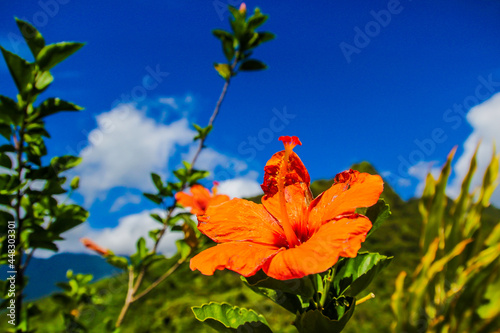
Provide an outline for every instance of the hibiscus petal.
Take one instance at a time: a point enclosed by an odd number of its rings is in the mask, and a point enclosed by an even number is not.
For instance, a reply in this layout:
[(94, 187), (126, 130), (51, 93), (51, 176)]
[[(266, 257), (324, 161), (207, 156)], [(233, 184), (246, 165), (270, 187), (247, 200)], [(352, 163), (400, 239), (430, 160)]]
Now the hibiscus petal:
[(216, 195), (210, 199), (209, 202), (209, 206), (214, 206), (218, 205), (222, 203), (230, 200), (230, 197), (226, 195)]
[(310, 232), (315, 232), (320, 225), (340, 215), (348, 213), (353, 213), (357, 207), (368, 207), (374, 205), (378, 200), (383, 190), (383, 181), (381, 177), (377, 175), (372, 175), (351, 170), (337, 175), (336, 179), (337, 181), (331, 188), (324, 192), (313, 201), (310, 206), (309, 225)]
[(208, 206), (211, 195), (209, 190), (200, 185), (193, 185), (190, 189), (191, 195), (184, 192), (180, 192), (176, 193), (175, 198), (179, 204), (185, 207), (191, 207), (191, 213), (195, 215), (203, 214)]
[[(304, 183), (300, 184), (299, 183), (285, 187), (285, 204), (289, 222), (298, 239), (302, 241), (301, 236), (307, 237), (307, 212), (309, 204), (307, 198), (304, 194), (305, 190), (304, 187)], [(262, 199), (262, 203), (266, 210), (279, 221), (284, 221), (282, 214), (279, 196), (278, 194), (271, 196), (264, 196)], [(309, 191), (308, 187), (306, 191)]]
[(308, 172), (303, 163), (295, 152), (291, 151), (288, 160), (288, 166), (286, 175), (281, 175), (281, 167), (284, 162), (285, 151), (281, 151), (274, 154), (269, 160), (264, 168), (265, 175), (264, 176), (264, 181), (261, 187), (266, 196), (274, 196), (278, 191), (278, 186), (277, 182), (279, 177), (284, 177), (285, 181), (285, 186), (297, 183), (304, 183), (306, 188), (308, 189), (310, 185), (310, 177)]
[(190, 191), (195, 199), (201, 201), (207, 201), (210, 199), (211, 195), (210, 191), (208, 189), (201, 185), (195, 184), (197, 185), (193, 185), (190, 189)]
[(368, 232), (371, 228), (371, 223), (368, 218), (361, 215), (354, 214), (348, 218), (346, 217), (322, 225), (318, 231), (309, 240), (297, 247), (291, 248), (278, 253), (263, 266), (264, 272), (270, 277), (281, 280), (300, 278), (307, 275), (319, 273), (325, 271), (333, 266), (338, 260), (339, 256), (348, 257), (355, 257)]
[(205, 215), (198, 216), (198, 229), (217, 243), (235, 241), (249, 241), (258, 243), (274, 245), (280, 247), (286, 245), (286, 239), (280, 226), (274, 218), (267, 212), (263, 206), (243, 199), (236, 198), (216, 206), (209, 207)]
[(198, 270), (205, 275), (212, 275), (217, 270), (229, 269), (247, 277), (255, 274), (268, 259), (283, 250), (274, 246), (259, 244), (248, 242), (228, 242), (230, 243), (219, 244), (200, 253), (191, 259), (190, 264), (191, 271)]

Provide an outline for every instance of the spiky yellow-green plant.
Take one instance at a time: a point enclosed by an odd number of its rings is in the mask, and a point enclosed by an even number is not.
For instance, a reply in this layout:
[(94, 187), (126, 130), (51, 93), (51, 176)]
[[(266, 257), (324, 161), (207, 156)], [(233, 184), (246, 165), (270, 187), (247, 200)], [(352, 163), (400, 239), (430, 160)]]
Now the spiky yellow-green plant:
[(470, 193), (471, 182), (477, 167), (477, 148), (464, 181), (459, 196), (453, 201), (447, 198), (446, 189), (455, 150), (450, 153), (438, 179), (429, 174), (426, 180), (426, 185), (419, 206), (423, 221), (423, 228), (420, 240), (420, 245), (423, 256), (419, 265), (407, 280), (407, 272), (401, 272), (396, 281), (396, 289), (391, 300), (391, 307), (396, 318), (392, 327), (393, 332), (444, 332), (448, 333), (463, 332), (494, 332), (500, 328), (500, 222), (490, 231), (483, 223), (482, 214), (486, 207), (496, 186), (499, 167), (499, 157), (494, 154), (484, 176), (481, 187)]

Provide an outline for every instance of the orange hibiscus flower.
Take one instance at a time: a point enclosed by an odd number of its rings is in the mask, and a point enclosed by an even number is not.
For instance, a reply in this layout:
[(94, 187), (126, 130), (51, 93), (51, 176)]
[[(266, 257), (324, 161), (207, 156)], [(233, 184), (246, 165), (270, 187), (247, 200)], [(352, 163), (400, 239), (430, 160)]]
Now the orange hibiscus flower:
[(286, 149), (274, 154), (265, 166), (264, 182), (261, 186), (264, 192), (261, 205), (245, 200), (236, 198), (217, 206), (209, 207), (205, 215), (198, 216), (199, 230), (219, 244), (200, 253), (191, 260), (190, 267), (206, 275), (212, 275), (215, 270), (230, 269), (244, 276), (251, 276), (261, 269), (270, 277), (281, 280), (298, 278), (325, 271), (334, 265), (340, 257), (355, 257), (372, 225), (368, 218), (354, 212), (357, 207), (368, 207), (376, 203), (383, 190), (383, 182), (380, 176), (349, 170), (338, 174), (332, 187), (313, 199), (310, 189), (310, 178), (307, 170), (293, 148), (301, 144), (298, 137), (279, 137)]
[(80, 241), (85, 247), (96, 252), (101, 255), (106, 256), (110, 254), (111, 253), (109, 249), (103, 247), (95, 243), (95, 242), (88, 238), (84, 237), (85, 238), (81, 238)]
[(208, 207), (220, 204), (231, 199), (227, 195), (223, 195), (217, 194), (217, 184), (215, 181), (212, 189), (212, 193), (207, 189), (201, 185), (194, 185), (189, 189), (192, 195), (182, 192), (176, 193), (175, 198), (179, 204), (185, 207), (191, 207), (191, 213), (195, 215), (199, 215), (205, 213)]

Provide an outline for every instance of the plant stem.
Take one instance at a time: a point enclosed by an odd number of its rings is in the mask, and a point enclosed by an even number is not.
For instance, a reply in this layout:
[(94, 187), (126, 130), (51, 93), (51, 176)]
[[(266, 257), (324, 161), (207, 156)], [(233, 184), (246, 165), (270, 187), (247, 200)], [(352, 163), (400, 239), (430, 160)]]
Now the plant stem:
[(336, 265), (333, 265), (335, 266), (331, 269), (329, 271), (326, 277), (325, 278), (325, 283), (323, 293), (320, 302), (321, 306), (324, 307), (326, 302), (331, 284), (332, 281), (335, 275), (336, 267)]
[(189, 255), (187, 258), (181, 259), (160, 277), (139, 294), (134, 297), (132, 301), (134, 302), (141, 298), (147, 294), (164, 280), (170, 276), (177, 268), (189, 258)]
[(132, 301), (134, 290), (134, 274), (133, 267), (129, 266), (128, 272), (129, 274), (129, 278), (127, 294), (124, 305), (122, 308), (116, 323), (115, 326), (116, 328), (120, 327)]
[(356, 305), (358, 305), (364, 303), (364, 302), (373, 298), (375, 298), (375, 294), (371, 293), (366, 296), (356, 301)]
[[(15, 209), (17, 228), (15, 238), (15, 244), (18, 249), (17, 257), (14, 270), (17, 276), (15, 281), (16, 289), (15, 299), (16, 301), (15, 305), (17, 316), (17, 326), (21, 321), (23, 296), (22, 289), (24, 282), (24, 270), (27, 266), (23, 267), (22, 262), (24, 253), (21, 241), (24, 220), (21, 216), (21, 201), (23, 196), (22, 189), (18, 188), (16, 195), (16, 202)], [(24, 142), (25, 144), (24, 134), (26, 123), (25, 119), (27, 114), (27, 106), (23, 108), (22, 124), (19, 129), (19, 139), (16, 146), (17, 156), (17, 179), (19, 184), (22, 184), (22, 175), (24, 167), (23, 155)]]
[[(115, 326), (115, 327), (119, 328), (130, 306), (130, 304), (138, 300), (147, 294), (167, 278), (183, 263), (190, 257), (191, 253), (187, 257), (179, 261), (160, 277), (139, 294), (135, 295), (141, 286), (148, 267), (143, 265), (134, 285), (133, 271), (132, 273), (132, 277), (129, 276), (129, 286), (124, 306), (123, 306)], [(169, 225), (168, 223), (176, 206), (177, 201), (174, 196), (174, 203), (168, 208), (166, 217), (161, 230), (156, 240), (151, 253), (156, 253), (158, 248), (159, 243), (163, 237)], [(212, 126), (220, 110), (220, 108), (225, 97), (230, 83), (230, 76), (225, 82), (223, 88), (207, 126)], [(188, 172), (191, 172), (204, 146), (206, 140), (206, 136), (201, 138), (198, 147), (192, 160)], [(233, 72), (238, 62), (238, 61), (236, 56), (231, 66)], [(180, 192), (186, 189), (189, 183), (183, 182)], [(130, 277), (133, 280), (130, 283)]]

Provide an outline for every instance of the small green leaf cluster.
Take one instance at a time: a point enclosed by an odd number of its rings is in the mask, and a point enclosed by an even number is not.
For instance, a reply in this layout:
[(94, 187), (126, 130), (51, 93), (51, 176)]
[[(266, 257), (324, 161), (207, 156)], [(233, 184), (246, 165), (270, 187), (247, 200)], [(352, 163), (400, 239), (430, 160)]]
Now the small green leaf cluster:
[(102, 300), (99, 296), (95, 287), (90, 284), (93, 278), (92, 274), (74, 274), (72, 270), (68, 270), (66, 274), (68, 282), (60, 282), (56, 285), (63, 290), (63, 292), (55, 293), (50, 297), (61, 307), (61, 313), (64, 319), (66, 331), (77, 332), (87, 332), (87, 328), (85, 326), (79, 319), (81, 313), (85, 306), (93, 305), (96, 306), (103, 307)]
[(259, 8), (255, 8), (254, 12), (251, 16), (247, 17), (246, 9), (239, 9), (229, 6), (232, 17), (230, 21), (231, 32), (219, 29), (213, 31), (214, 36), (221, 41), (222, 47), (227, 63), (215, 63), (214, 66), (221, 77), (228, 81), (240, 71), (253, 71), (266, 69), (267, 65), (263, 62), (252, 57), (254, 49), (260, 45), (275, 38), (275, 35), (269, 32), (256, 32), (255, 30), (265, 23), (269, 16), (262, 13)]
[[(367, 288), (378, 273), (390, 263), (393, 258), (376, 253), (362, 252), (353, 258), (342, 258), (328, 271), (299, 279), (283, 280), (273, 279), (261, 271), (251, 277), (241, 278), (246, 285), (255, 292), (268, 298), (285, 309), (296, 315), (294, 324), (300, 333), (330, 332), (341, 332), (353, 314), (357, 303), (358, 296)], [(242, 331), (246, 328), (252, 328), (254, 332), (272, 332), (269, 326), (263, 317), (252, 310), (241, 309), (224, 303), (212, 303), (192, 308), (196, 318), (220, 332), (231, 332)], [(386, 218), (390, 216), (389, 207), (382, 199), (377, 204), (367, 209), (365, 213), (372, 221), (374, 229), (378, 228)]]

